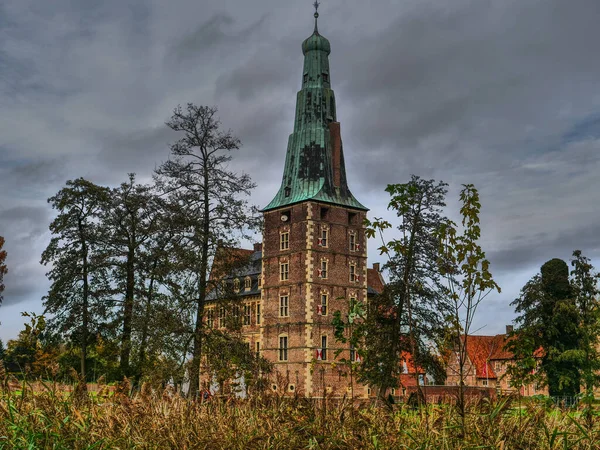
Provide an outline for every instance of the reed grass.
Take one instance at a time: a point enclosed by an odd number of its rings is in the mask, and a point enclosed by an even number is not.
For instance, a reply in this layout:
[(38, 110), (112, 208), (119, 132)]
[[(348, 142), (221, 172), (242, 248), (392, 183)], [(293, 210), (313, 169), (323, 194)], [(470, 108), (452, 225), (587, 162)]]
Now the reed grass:
[(582, 421), (578, 411), (557, 409), (533, 401), (520, 408), (510, 398), (470, 406), (467, 417), (467, 432), (463, 435), (456, 411), (449, 405), (429, 405), (427, 411), (399, 405), (390, 408), (373, 405), (359, 405), (346, 401), (311, 402), (304, 399), (265, 398), (242, 401), (223, 401), (214, 399), (206, 403), (193, 402), (183, 398), (168, 389), (157, 391), (146, 385), (136, 395), (129, 395), (127, 385), (119, 387), (113, 392), (102, 390), (91, 397), (80, 389), (66, 393), (54, 386), (43, 385), (41, 392), (25, 388), (18, 393), (5, 390), (0, 393), (0, 449), (309, 449), (489, 449), (600, 449), (600, 419), (594, 415), (591, 420)]

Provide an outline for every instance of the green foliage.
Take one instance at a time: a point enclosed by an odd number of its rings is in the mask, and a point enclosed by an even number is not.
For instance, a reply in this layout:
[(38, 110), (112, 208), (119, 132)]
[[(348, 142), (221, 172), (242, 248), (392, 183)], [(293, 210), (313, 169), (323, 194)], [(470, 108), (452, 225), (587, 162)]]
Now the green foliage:
[(579, 348), (581, 353), (578, 364), (588, 400), (593, 400), (593, 388), (600, 386), (600, 355), (598, 350), (600, 335), (600, 292), (598, 285), (600, 274), (596, 273), (590, 259), (582, 255), (581, 250), (574, 250), (571, 262), (572, 269), (571, 274), (571, 288), (579, 314), (580, 321), (578, 329), (580, 340)]
[(86, 354), (90, 337), (97, 332), (99, 325), (109, 313), (106, 302), (109, 289), (106, 266), (99, 250), (99, 232), (101, 228), (98, 223), (103, 207), (108, 197), (108, 189), (94, 184), (82, 178), (67, 181), (66, 186), (48, 201), (58, 214), (49, 227), (52, 234), (50, 242), (42, 254), (41, 263), (52, 266), (47, 275), (52, 284), (48, 293), (43, 299), (46, 313), (51, 315), (50, 327), (55, 333), (71, 335), (72, 340), (78, 342), (81, 350), (80, 375), (86, 378)]
[(7, 252), (3, 248), (5, 241), (4, 237), (0, 236), (0, 305), (2, 304), (3, 298), (3, 293), (5, 286), (3, 283), (4, 276), (8, 273), (7, 265), (6, 264)]
[(42, 334), (46, 328), (45, 316), (32, 313), (22, 312), (21, 316), (30, 318), (30, 322), (25, 324), (23, 329), (15, 340), (9, 340), (7, 344), (7, 348), (5, 352), (5, 361), (7, 366), (17, 372), (28, 375), (35, 376), (45, 375), (43, 370), (52, 362), (52, 356), (48, 358), (41, 340)]
[(448, 300), (440, 283), (440, 274), (438, 269), (439, 249), (437, 237), (441, 227), (447, 220), (442, 214), (448, 184), (422, 179), (414, 175), (408, 183), (388, 185), (386, 190), (390, 195), (388, 208), (396, 213), (398, 220), (395, 233), (400, 236), (388, 240), (384, 239), (384, 231), (393, 227), (391, 223), (376, 217), (373, 222), (367, 220), (367, 235), (374, 238), (378, 233), (383, 243), (379, 248), (381, 254), (389, 258), (383, 268), (389, 272), (389, 280), (382, 295), (373, 300), (366, 323), (365, 332), (368, 336), (363, 375), (370, 383), (379, 386), (382, 393), (388, 386), (396, 386), (400, 368), (400, 359), (408, 353), (414, 365), (440, 375), (439, 358), (434, 357), (431, 344), (439, 341), (445, 330), (445, 319), (450, 311)]
[(461, 419), (461, 429), (466, 432), (464, 387), (466, 375), (465, 368), (467, 357), (468, 340), (474, 318), (480, 304), (491, 291), (501, 292), (500, 288), (494, 280), (489, 268), (490, 264), (479, 242), (481, 236), (480, 221), (479, 217), (481, 206), (478, 190), (471, 184), (465, 184), (460, 192), (462, 235), (457, 226), (452, 220), (446, 220), (439, 229), (440, 254), (438, 265), (441, 274), (445, 279), (444, 295), (449, 301), (451, 305), (451, 331), (458, 360), (459, 396), (457, 404)]
[(518, 315), (516, 322), (518, 326), (508, 346), (513, 352), (518, 361), (516, 367), (511, 369), (515, 385), (534, 381), (540, 384), (548, 384), (550, 396), (573, 396), (579, 394), (582, 372), (589, 385), (589, 393), (598, 382), (595, 372), (598, 367), (595, 346), (598, 334), (598, 316), (596, 282), (597, 276), (593, 274), (593, 265), (576, 250), (572, 263), (573, 267), (573, 280), (569, 280), (569, 271), (566, 262), (556, 258), (548, 261), (542, 265), (540, 273), (527, 282), (521, 291), (520, 297), (512, 302)]
[(178, 266), (181, 276), (195, 281), (189, 302), (193, 305), (192, 360), (190, 368), (190, 395), (195, 396), (199, 390), (199, 372), (203, 349), (204, 325), (204, 310), (209, 284), (210, 265), (218, 248), (227, 247), (238, 238), (247, 235), (248, 230), (258, 223), (253, 217), (254, 210), (249, 207), (246, 197), (255, 186), (247, 174), (240, 174), (229, 170), (228, 164), (231, 160), (231, 152), (239, 149), (242, 143), (229, 131), (222, 131), (215, 107), (199, 106), (188, 103), (185, 109), (178, 105), (166, 125), (181, 137), (170, 147), (172, 157), (155, 170), (155, 179), (159, 188), (166, 197), (171, 212), (170, 216), (178, 238), (176, 253), (180, 258)]

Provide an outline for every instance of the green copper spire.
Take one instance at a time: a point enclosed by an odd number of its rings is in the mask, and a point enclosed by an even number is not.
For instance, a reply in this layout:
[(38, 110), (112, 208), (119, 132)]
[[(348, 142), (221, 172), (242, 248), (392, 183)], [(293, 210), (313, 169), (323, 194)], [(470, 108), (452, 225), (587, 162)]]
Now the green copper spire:
[(347, 185), (339, 124), (336, 120), (336, 109), (334, 92), (331, 88), (331, 83), (328, 56), (331, 51), (330, 42), (318, 32), (317, 24), (319, 3), (315, 1), (315, 28), (313, 34), (302, 43), (302, 51), (304, 55), (304, 66), (301, 90), (297, 94), (296, 112), (293, 132), (289, 138), (282, 184), (274, 199), (263, 209), (265, 211), (308, 200), (314, 200), (362, 210), (368, 210), (354, 198)]

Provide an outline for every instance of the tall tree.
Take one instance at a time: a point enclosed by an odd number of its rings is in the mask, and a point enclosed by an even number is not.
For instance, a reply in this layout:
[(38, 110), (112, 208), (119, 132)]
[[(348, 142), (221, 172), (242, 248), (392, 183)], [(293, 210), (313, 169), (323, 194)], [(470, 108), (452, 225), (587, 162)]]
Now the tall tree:
[(594, 398), (594, 388), (600, 385), (600, 354), (598, 350), (600, 337), (600, 292), (598, 285), (600, 274), (596, 273), (590, 259), (584, 256), (580, 250), (574, 250), (571, 262), (572, 269), (571, 273), (572, 279), (571, 284), (580, 319), (579, 333), (580, 337), (580, 347), (581, 354), (579, 364), (582, 379), (586, 392), (586, 399), (590, 405)]
[(537, 379), (548, 385), (550, 396), (575, 396), (579, 391), (580, 379), (577, 360), (579, 359), (577, 352), (580, 342), (580, 316), (569, 279), (569, 269), (565, 261), (556, 258), (543, 263), (539, 274), (535, 275), (522, 289), (519, 297), (511, 303), (518, 315), (515, 321), (517, 326), (513, 334), (518, 338), (509, 342), (508, 346), (515, 354), (522, 372), (535, 370), (537, 365), (533, 356), (535, 351), (542, 352)]
[(0, 237), (0, 305), (2, 304), (3, 298), (3, 294), (5, 287), (3, 281), (4, 277), (8, 272), (6, 263), (7, 253), (3, 248), (5, 240), (1, 235)]
[(437, 234), (440, 240), (441, 252), (438, 262), (440, 272), (446, 282), (444, 290), (447, 298), (451, 305), (451, 330), (458, 360), (458, 370), (459, 384), (457, 405), (461, 422), (462, 434), (466, 433), (466, 419), (465, 386), (468, 339), (477, 309), (488, 294), (494, 290), (500, 292), (500, 288), (494, 280), (489, 269), (490, 263), (486, 258), (485, 253), (479, 244), (481, 234), (479, 217), (481, 206), (478, 190), (471, 184), (466, 184), (460, 192), (462, 235), (459, 230), (457, 224), (450, 220), (446, 220)]
[(106, 315), (107, 307), (104, 301), (108, 291), (106, 272), (98, 253), (98, 220), (102, 207), (108, 197), (108, 189), (94, 184), (82, 178), (67, 181), (65, 187), (47, 201), (58, 211), (58, 215), (49, 226), (52, 236), (50, 243), (42, 254), (41, 263), (45, 265), (51, 264), (51, 270), (46, 274), (52, 283), (49, 292), (44, 298), (45, 311), (53, 316), (51, 323), (52, 327), (62, 333), (72, 333), (80, 348), (80, 377), (85, 380), (87, 351), (91, 332)]
[[(415, 366), (434, 371), (436, 359), (432, 357), (430, 343), (438, 341), (445, 331), (445, 320), (450, 311), (450, 306), (441, 286), (437, 262), (439, 257), (439, 245), (436, 236), (446, 218), (442, 215), (447, 191), (447, 183), (426, 180), (414, 175), (408, 183), (388, 185), (386, 191), (391, 195), (388, 208), (396, 213), (399, 222), (396, 227), (399, 237), (386, 241), (383, 235), (384, 230), (393, 226), (380, 218), (368, 223), (367, 233), (371, 238), (379, 231), (382, 240), (381, 253), (390, 257), (384, 267), (389, 271), (390, 281), (386, 287), (382, 306), (384, 314), (375, 310), (371, 315), (374, 331), (388, 329), (381, 336), (390, 340), (384, 346), (386, 352), (380, 354), (384, 359), (392, 358), (392, 362), (373, 361), (365, 364), (374, 364), (379, 367), (375, 370), (380, 381), (396, 379), (402, 352), (408, 352)], [(387, 367), (394, 371), (384, 378), (378, 373), (381, 367)], [(380, 391), (385, 392), (387, 386), (382, 385)], [(415, 377), (420, 376), (416, 370)]]
[(183, 260), (189, 269), (195, 274), (196, 282), (192, 360), (190, 372), (190, 395), (197, 395), (199, 388), (199, 378), (202, 349), (204, 308), (206, 299), (210, 262), (219, 241), (231, 241), (234, 232), (244, 230), (253, 223), (251, 211), (243, 197), (248, 195), (255, 186), (248, 175), (235, 173), (227, 168), (231, 158), (231, 151), (239, 149), (240, 141), (229, 131), (221, 130), (216, 108), (189, 104), (185, 109), (177, 106), (166, 126), (183, 136), (171, 146), (171, 159), (162, 164), (156, 171), (157, 179), (164, 192), (170, 195), (170, 204), (178, 209), (176, 224), (183, 238), (180, 245), (187, 250)]
[(122, 295), (122, 307), (118, 316), (121, 328), (120, 368), (123, 376), (131, 376), (130, 364), (132, 345), (133, 325), (136, 312), (136, 295), (138, 286), (142, 283), (140, 270), (141, 256), (144, 245), (148, 243), (153, 235), (158, 232), (156, 224), (160, 215), (160, 209), (158, 205), (158, 199), (151, 186), (136, 183), (135, 174), (129, 174), (129, 179), (118, 187), (112, 189), (106, 203), (102, 209), (101, 218), (103, 232), (101, 236), (104, 250), (112, 268), (111, 278), (117, 295)]

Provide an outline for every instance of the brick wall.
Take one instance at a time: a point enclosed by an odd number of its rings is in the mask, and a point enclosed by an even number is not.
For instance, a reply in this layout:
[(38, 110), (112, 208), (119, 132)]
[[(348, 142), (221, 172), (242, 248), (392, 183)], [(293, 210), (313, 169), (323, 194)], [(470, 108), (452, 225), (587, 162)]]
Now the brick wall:
[[(271, 384), (289, 392), (292, 384), (295, 392), (303, 396), (319, 397), (326, 391), (342, 396), (347, 393), (351, 382), (348, 368), (334, 362), (334, 353), (340, 346), (335, 340), (331, 323), (333, 311), (347, 311), (347, 298), (353, 297), (362, 301), (366, 300), (366, 242), (363, 223), (366, 212), (313, 202), (304, 202), (299, 204), (265, 213), (265, 229), (263, 237), (263, 282), (261, 296), (263, 319), (260, 335), (264, 357), (274, 362), (276, 371)], [(288, 361), (279, 361), (279, 337), (288, 337)], [(322, 336), (327, 338), (327, 361), (318, 361), (318, 352), (322, 347)], [(288, 297), (288, 316), (280, 317), (280, 300), (282, 296)], [(280, 250), (281, 233), (289, 233), (289, 249)], [(281, 280), (281, 264), (289, 264), (289, 279)], [(319, 309), (322, 294), (327, 296), (327, 310), (325, 316)], [(350, 265), (355, 267), (356, 281), (350, 281)], [(349, 348), (337, 357), (349, 359)], [(321, 272), (323, 260), (326, 264), (327, 273), (325, 278)], [(351, 249), (349, 245), (352, 233), (357, 245)], [(355, 386), (357, 391), (366, 394), (366, 387)], [(322, 240), (323, 229), (327, 232), (325, 244)], [(282, 215), (289, 218), (285, 221), (280, 220)]]

